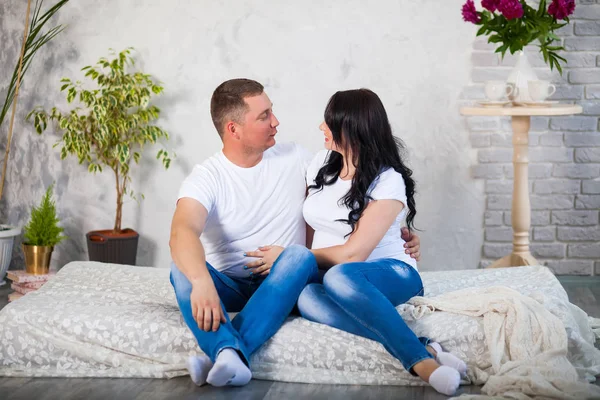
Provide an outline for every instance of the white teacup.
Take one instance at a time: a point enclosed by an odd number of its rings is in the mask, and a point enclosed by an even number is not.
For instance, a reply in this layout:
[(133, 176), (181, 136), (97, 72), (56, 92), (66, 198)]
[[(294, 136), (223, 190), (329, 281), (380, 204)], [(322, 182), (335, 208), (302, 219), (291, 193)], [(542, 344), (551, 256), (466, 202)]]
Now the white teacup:
[(486, 81), (484, 89), (487, 99), (491, 101), (499, 101), (504, 100), (513, 93), (514, 87), (508, 84), (504, 81)]
[(556, 87), (548, 81), (544, 80), (537, 80), (535, 81), (528, 81), (528, 89), (529, 95), (532, 101), (536, 102), (540, 102), (545, 100), (556, 92)]

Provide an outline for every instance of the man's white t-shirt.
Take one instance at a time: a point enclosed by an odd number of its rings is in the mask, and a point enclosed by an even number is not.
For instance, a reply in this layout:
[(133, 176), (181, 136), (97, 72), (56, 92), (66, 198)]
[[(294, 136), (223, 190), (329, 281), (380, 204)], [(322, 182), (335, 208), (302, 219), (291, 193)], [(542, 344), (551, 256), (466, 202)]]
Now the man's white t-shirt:
[(248, 277), (251, 271), (242, 269), (245, 264), (257, 259), (243, 256), (243, 252), (255, 250), (260, 246), (274, 244), (285, 247), (295, 244), (305, 245), (306, 241), (305, 223), (301, 213), (306, 191), (306, 169), (313, 156), (309, 151), (294, 143), (282, 143), (274, 146), (264, 152), (262, 160), (255, 166), (250, 168), (242, 168), (229, 161), (221, 151), (195, 167), (182, 184), (179, 192), (178, 199), (186, 197), (199, 201), (208, 211), (208, 217), (201, 238), (207, 261), (216, 269), (233, 277)]
[[(344, 236), (351, 232), (351, 227), (346, 222), (336, 221), (342, 219), (347, 220), (350, 210), (341, 201), (351, 188), (352, 180), (346, 181), (338, 178), (333, 185), (323, 186), (322, 190), (310, 189), (303, 208), (304, 219), (315, 231), (312, 248), (317, 249), (339, 245), (343, 245), (349, 237)], [(405, 241), (401, 237), (401, 223), (409, 211), (406, 206), (406, 189), (402, 175), (391, 168), (381, 173), (372, 183), (368, 193), (374, 200), (380, 200), (391, 199), (401, 201), (404, 207), (382, 239), (367, 259), (367, 261), (383, 258), (393, 258), (405, 262), (417, 270), (417, 262), (405, 253), (404, 245)], [(325, 150), (318, 153), (311, 162), (307, 170), (307, 182), (309, 186), (314, 184), (314, 180), (319, 170), (324, 164), (328, 156), (329, 152)]]

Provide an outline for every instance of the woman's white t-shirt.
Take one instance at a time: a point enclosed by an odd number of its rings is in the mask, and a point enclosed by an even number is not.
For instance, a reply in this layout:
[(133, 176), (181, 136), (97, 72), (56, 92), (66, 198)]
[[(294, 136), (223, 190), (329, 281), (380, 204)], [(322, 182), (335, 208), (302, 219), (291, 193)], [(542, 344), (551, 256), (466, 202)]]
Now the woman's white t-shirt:
[[(305, 220), (315, 231), (312, 248), (317, 249), (339, 245), (343, 245), (349, 237), (344, 236), (351, 232), (351, 226), (344, 222), (335, 220), (347, 219), (350, 211), (342, 202), (343, 198), (351, 188), (352, 181), (339, 179), (331, 185), (323, 186), (322, 190), (310, 189), (303, 206), (303, 215)], [(401, 237), (401, 224), (408, 211), (406, 204), (406, 189), (402, 175), (390, 167), (381, 173), (372, 183), (368, 193), (374, 200), (382, 200), (391, 199), (401, 201), (405, 206), (379, 243), (367, 259), (367, 261), (383, 258), (393, 258), (404, 262), (417, 269), (417, 262), (406, 253), (403, 246), (405, 242)], [(325, 150), (320, 152), (314, 157), (307, 170), (307, 185), (312, 185), (319, 170), (324, 164), (328, 156), (329, 152)]]

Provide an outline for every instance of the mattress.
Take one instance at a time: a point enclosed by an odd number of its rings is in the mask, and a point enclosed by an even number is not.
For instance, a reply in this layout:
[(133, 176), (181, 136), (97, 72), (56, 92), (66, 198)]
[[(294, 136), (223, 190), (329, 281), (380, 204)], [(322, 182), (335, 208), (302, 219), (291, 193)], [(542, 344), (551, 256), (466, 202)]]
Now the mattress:
[[(10, 303), (0, 311), (0, 375), (19, 377), (88, 377), (167, 378), (186, 375), (185, 362), (189, 355), (200, 355), (201, 351), (179, 312), (167, 269), (87, 262), (71, 262), (63, 267), (56, 276), (38, 290)], [(289, 382), (379, 385), (424, 385), (423, 381), (411, 375), (379, 343), (298, 317), (290, 316), (279, 331), (252, 356), (251, 367), (254, 378)], [(584, 375), (600, 365), (600, 352), (593, 348), (594, 336), (585, 313), (569, 302), (567, 294), (550, 270), (542, 266), (497, 269), (421, 272), (427, 297), (470, 287), (507, 286), (523, 294), (541, 299), (546, 307), (564, 323), (569, 339), (569, 359)], [(398, 311), (417, 335), (430, 337), (449, 351), (466, 361), (470, 368), (489, 369), (491, 365), (480, 319), (440, 311), (413, 321), (400, 305)]]

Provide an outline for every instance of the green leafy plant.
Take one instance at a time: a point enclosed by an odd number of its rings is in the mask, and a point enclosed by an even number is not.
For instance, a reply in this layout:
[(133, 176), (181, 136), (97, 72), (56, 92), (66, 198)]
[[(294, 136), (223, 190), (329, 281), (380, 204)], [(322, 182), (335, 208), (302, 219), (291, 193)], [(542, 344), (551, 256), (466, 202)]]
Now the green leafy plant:
[[(139, 165), (143, 147), (149, 143), (154, 144), (161, 138), (168, 139), (169, 133), (151, 123), (159, 118), (160, 108), (150, 104), (152, 97), (163, 92), (163, 87), (152, 80), (150, 75), (139, 72), (126, 72), (127, 67), (134, 65), (134, 60), (130, 55), (132, 47), (118, 53), (114, 59), (101, 58), (95, 66), (87, 66), (82, 69), (91, 80), (96, 83), (97, 88), (89, 90), (83, 88), (80, 81), (73, 82), (70, 78), (63, 78), (61, 90), (66, 92), (67, 102), (78, 101), (82, 106), (63, 113), (55, 107), (49, 112), (35, 108), (27, 117), (28, 121), (32, 118), (36, 130), (40, 135), (46, 129), (49, 121), (56, 121), (63, 134), (61, 139), (54, 146), (61, 145), (61, 160), (70, 154), (76, 156), (80, 164), (86, 163), (90, 173), (102, 172), (104, 167), (112, 170), (115, 176), (117, 200), (115, 221), (113, 231), (121, 232), (121, 226), (123, 199), (126, 194), (137, 200), (138, 196), (129, 188), (131, 160)], [(160, 159), (167, 170), (171, 161), (170, 154), (162, 148), (155, 158)]]
[(55, 203), (52, 197), (53, 184), (47, 190), (39, 206), (32, 209), (30, 220), (24, 229), (25, 244), (39, 246), (54, 246), (68, 237), (62, 235), (64, 229), (58, 226), (59, 220), (56, 213)]
[(50, 41), (64, 29), (61, 24), (45, 32), (41, 32), (47, 23), (69, 0), (61, 0), (41, 15), (41, 9), (43, 4), (43, 0), (37, 0), (33, 10), (33, 13), (30, 25), (28, 25), (31, 0), (28, 0), (25, 22), (24, 39), (19, 59), (14, 68), (12, 76), (8, 85), (5, 99), (0, 110), (0, 128), (12, 104), (13, 109), (7, 138), (0, 185), (0, 200), (2, 197), (13, 132), (13, 128), (14, 118), (19, 89), (24, 79), (24, 75), (29, 68), (34, 57), (40, 48)]
[[(546, 0), (540, 0), (537, 9), (533, 8), (523, 0), (482, 0), (483, 11), (476, 11), (473, 0), (467, 0), (462, 9), (463, 20), (481, 26), (476, 36), (489, 35), (488, 42), (500, 44), (496, 51), (504, 56), (508, 50), (512, 54), (521, 50), (529, 44), (537, 40), (538, 45), (546, 63), (548, 63), (551, 69), (556, 68), (562, 76), (560, 61), (567, 63), (566, 59), (558, 55), (557, 52), (565, 49), (560, 44), (560, 38), (553, 32), (570, 23), (568, 16), (574, 12), (575, 6), (575, 0), (552, 0), (549, 6)], [(562, 20), (566, 22), (558, 22)]]

